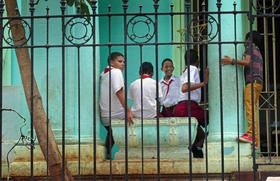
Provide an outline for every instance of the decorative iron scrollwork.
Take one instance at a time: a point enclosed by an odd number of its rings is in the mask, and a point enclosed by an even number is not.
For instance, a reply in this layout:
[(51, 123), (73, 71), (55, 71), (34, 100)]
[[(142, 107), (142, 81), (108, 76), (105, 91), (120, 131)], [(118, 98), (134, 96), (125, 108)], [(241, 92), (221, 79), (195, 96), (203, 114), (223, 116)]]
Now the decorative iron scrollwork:
[(265, 4), (266, 5), (262, 4), (266, 2), (262, 0), (256, 0), (256, 7), (254, 4), (253, 6), (255, 10), (259, 13), (265, 13), (262, 11), (266, 10), (264, 11), (270, 11), (266, 13), (275, 13), (280, 7), (280, 2), (279, 0), (277, 1), (278, 0), (273, 1), (269, 1), (270, 4), (269, 5)]
[[(3, 27), (3, 34), (2, 36), (4, 40), (8, 45), (13, 46), (13, 45), (20, 46), (26, 45), (29, 40), (31, 36), (31, 28), (29, 24), (25, 20), (21, 19), (10, 19)], [(16, 31), (17, 32), (22, 31), (24, 32), (24, 36), (20, 37), (13, 37), (12, 32), (12, 31)], [(19, 33), (16, 35), (20, 35)]]
[(84, 17), (73, 17), (75, 18), (71, 18), (65, 25), (65, 36), (67, 40), (71, 43), (75, 45), (82, 45), (86, 43), (92, 38), (93, 34), (92, 29), (93, 31), (93, 27), (91, 23)]
[(205, 15), (205, 17), (203, 18), (199, 17), (199, 15), (195, 15), (192, 20), (188, 23), (187, 28), (187, 32), (194, 40), (195, 41), (211, 41), (217, 36), (218, 32), (218, 24), (216, 20), (213, 16), (209, 15)]
[(155, 26), (155, 24), (151, 18), (147, 16), (143, 15), (144, 16), (135, 16), (130, 19), (127, 25), (127, 34), (131, 41), (138, 43), (146, 43), (150, 41), (154, 36), (155, 32), (154, 28)]

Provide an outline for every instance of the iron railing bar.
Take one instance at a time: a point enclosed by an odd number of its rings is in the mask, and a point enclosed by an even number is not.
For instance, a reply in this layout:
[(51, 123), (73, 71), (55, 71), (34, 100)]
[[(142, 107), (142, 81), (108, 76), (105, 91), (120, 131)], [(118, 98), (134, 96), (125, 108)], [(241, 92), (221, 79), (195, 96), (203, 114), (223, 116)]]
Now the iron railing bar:
[(30, 41), (31, 46), (30, 50), (31, 60), (31, 82), (31, 116), (30, 126), (31, 134), (31, 140), (30, 159), (30, 177), (31, 181), (33, 181), (34, 177), (34, 149), (33, 151), (34, 143), (34, 132), (33, 134), (34, 129), (33, 125), (34, 121), (34, 98), (33, 100), (34, 92), (34, 82), (33, 80), (35, 79), (34, 74), (34, 46), (33, 48), (34, 40), (34, 10), (35, 12), (34, 4), (34, 0), (30, 0), (29, 3), (30, 19), (31, 22), (29, 23), (31, 24), (30, 31), (31, 38)]
[(155, 15), (154, 13), (155, 19), (155, 55), (156, 73), (156, 107), (157, 115), (156, 119), (157, 137), (157, 180), (159, 181), (160, 179), (161, 174), (160, 173), (160, 131), (159, 126), (160, 128), (159, 115), (159, 91), (159, 86), (158, 82), (159, 77), (158, 72), (158, 35), (158, 6), (159, 8), (158, 0), (154, 0), (154, 9)]
[[(187, 99), (188, 105), (188, 122), (189, 140), (188, 138), (189, 144), (189, 177), (190, 181), (192, 181), (193, 177), (192, 168), (192, 146), (194, 145), (191, 145), (191, 109), (191, 98), (190, 93), (191, 95), (190, 83), (190, 59), (191, 54), (189, 53), (187, 56), (188, 61), (187, 62), (187, 66), (186, 64), (188, 71), (187, 69), (188, 89), (188, 93), (187, 91), (188, 97), (188, 101)], [(192, 1), (188, 0), (186, 1), (185, 2), (185, 12), (187, 13), (186, 22), (187, 26), (189, 24), (190, 14), (188, 13), (190, 10), (191, 6), (191, 2)], [(190, 40), (190, 35), (191, 34), (187, 33), (186, 41), (189, 42)], [(190, 51), (190, 44), (187, 44), (187, 51)], [(186, 58), (184, 55), (184, 59)]]
[[(237, 137), (241, 136), (240, 135), (240, 125), (239, 120), (240, 122), (239, 115), (239, 84), (238, 71), (238, 67), (236, 62), (235, 66), (236, 84), (236, 99), (237, 103), (236, 108), (237, 114), (236, 112), (237, 120)], [(238, 152), (237, 156), (238, 162), (237, 160), (238, 172), (238, 180), (242, 179), (241, 178), (240, 173), (240, 141), (241, 140), (237, 139), (237, 149), (238, 147), (237, 154)], [(238, 14), (234, 13), (234, 41), (236, 42), (237, 40), (237, 34), (236, 32), (237, 24), (236, 15)], [(234, 58), (235, 56), (235, 60), (237, 60), (237, 44), (234, 44), (235, 53)], [(234, 2), (234, 12), (236, 11), (236, 8), (237, 4), (238, 3)]]
[[(46, 160), (47, 164), (46, 171), (46, 179), (49, 180), (49, 146), (48, 148), (49, 142), (49, 108), (49, 47), (46, 47), (46, 116), (47, 118), (46, 122), (47, 134), (47, 149)], [(47, 6), (46, 11), (46, 44), (49, 44), (49, 9)]]
[[(0, 110), (2, 110), (3, 99), (3, 78), (2, 80), (3, 74), (3, 55), (3, 35), (3, 20), (4, 6), (4, 2), (5, 1), (1, 0), (0, 5), (0, 39), (0, 78)], [(0, 155), (2, 155), (2, 142), (3, 144), (2, 138), (3, 140), (2, 133), (2, 122), (3, 124), (2, 115), (2, 111), (0, 111), (0, 142), (1, 140), (0, 149)], [(2, 159), (0, 159), (0, 180), (2, 181)]]
[[(124, 77), (125, 87), (124, 86), (125, 92), (125, 128), (125, 180), (127, 181), (128, 179), (128, 143), (128, 115), (127, 108), (128, 104), (127, 99), (127, 63), (125, 63)], [(128, 1), (126, 0), (122, 0), (123, 2), (122, 6), (123, 8), (124, 15), (123, 16), (123, 20), (124, 36), (124, 40), (123, 38), (124, 44), (124, 56), (126, 61), (127, 59), (127, 23), (127, 15)]]
[[(107, 149), (111, 150), (109, 152), (110, 161), (109, 165), (110, 171), (110, 175), (109, 177), (110, 181), (112, 181), (113, 180), (112, 175), (112, 151), (111, 147), (112, 141), (111, 139), (112, 135), (112, 107), (111, 109), (112, 103), (112, 98), (111, 94), (112, 88), (112, 75), (111, 71), (109, 71), (109, 105), (109, 130), (106, 131), (108, 131), (107, 136), (109, 135), (109, 147), (108, 145)], [(108, 19), (108, 28), (109, 30), (108, 35), (108, 39), (110, 43), (111, 41), (111, 7), (112, 6), (108, 5), (108, 10), (109, 14)], [(112, 61), (108, 60), (109, 68), (109, 70), (111, 70), (111, 62)], [(109, 50), (109, 55), (111, 55), (111, 45), (108, 46)], [(108, 154), (108, 150), (107, 151), (106, 153)]]
[[(220, 99), (220, 117), (221, 135), (221, 167), (222, 175), (221, 173), (222, 179), (222, 181), (224, 181), (225, 177), (224, 170), (224, 145), (223, 120), (223, 93), (222, 88), (223, 90), (222, 76), (222, 72), (221, 51), (222, 49), (221, 44), (217, 44), (219, 45), (219, 83), (220, 87), (219, 91)], [(217, 5), (216, 3), (218, 10), (218, 42), (221, 42), (221, 7), (222, 5), (221, 0), (217, 0)]]
[(197, 45), (222, 44), (243, 44), (246, 42), (240, 41), (236, 42), (232, 41), (227, 41), (223, 42), (173, 42), (153, 43), (126, 43), (128, 44), (120, 43), (111, 43), (97, 44), (93, 44), (75, 45), (71, 44), (59, 45), (43, 45), (25, 46), (4, 46), (1, 48), (5, 49), (24, 48), (52, 48), (71, 47), (77, 47), (81, 46), (85, 47), (98, 46), (96, 47), (107, 46), (105, 47), (112, 46), (125, 46), (123, 45), (130, 46), (139, 46), (140, 44), (143, 46), (151, 46), (158, 45), (162, 46), (171, 45), (180, 45), (184, 46), (189, 45)]
[[(144, 180), (144, 142), (143, 135), (144, 137), (144, 132), (143, 125), (144, 127), (143, 120), (143, 81), (142, 76), (141, 78), (141, 156), (142, 172), (141, 179)], [(142, 57), (143, 59), (142, 54), (142, 47), (140, 44), (140, 65), (141, 67), (143, 62)], [(139, 75), (141, 76), (143, 75)]]
[(61, 39), (62, 43), (62, 180), (64, 181), (65, 179), (65, 167), (66, 169), (65, 162), (65, 124), (65, 90), (66, 92), (65, 85), (65, 45), (65, 18), (64, 13), (65, 15), (66, 7), (65, 8), (66, 1), (64, 0), (62, 0), (60, 1), (61, 5), (61, 10), (62, 16), (61, 16), (62, 40)]
[(95, 24), (96, 16), (96, 5), (97, 1), (91, 1), (92, 3), (91, 7), (93, 16), (92, 15), (92, 20), (93, 30), (92, 28), (93, 34), (92, 42), (93, 44), (92, 48), (93, 54), (93, 68), (92, 66), (93, 72), (93, 93), (92, 91), (93, 97), (93, 152), (94, 150), (93, 157), (93, 177), (94, 181), (96, 181), (97, 177), (96, 170), (97, 170), (96, 165), (97, 167), (97, 160), (96, 162), (97, 157), (96, 150), (96, 113), (97, 115), (96, 106), (96, 91), (97, 87), (96, 82), (96, 48), (94, 44), (96, 44), (96, 34), (95, 36), (96, 30), (96, 22)]
[[(266, 92), (270, 90), (269, 85), (269, 67), (267, 66), (269, 61), (268, 48), (268, 39), (267, 35), (268, 29), (267, 18), (265, 17), (263, 17), (264, 35), (264, 40), (265, 58), (263, 64), (264, 65), (265, 79), (264, 84), (265, 82), (265, 90)], [(267, 147), (269, 153), (268, 154), (269, 160), (271, 160), (271, 151), (272, 145), (271, 147), (270, 124), (270, 112), (269, 110), (265, 110), (266, 124), (267, 130), (266, 130), (268, 134), (267, 139), (268, 146)], [(264, 13), (266, 13), (266, 9), (265, 0), (264, 1), (264, 10), (263, 8)]]
[[(218, 14), (218, 12), (211, 11), (207, 12), (167, 12), (169, 13), (161, 12), (156, 13), (161, 16), (164, 15), (168, 16), (173, 15), (173, 16), (180, 15), (200, 15), (205, 14), (212, 15)], [(125, 14), (123, 13), (105, 13), (103, 14), (95, 14), (97, 15), (90, 14), (87, 16), (91, 17), (95, 16), (96, 17), (106, 17), (110, 15), (111, 16), (119, 16), (121, 17)], [(48, 17), (53, 18), (57, 18), (59, 19), (63, 17), (66, 18), (79, 18), (84, 16), (82, 15), (68, 15), (65, 14), (61, 15), (51, 15)], [(13, 16), (9, 17), (3, 17), (3, 20), (8, 19), (6, 20), (21, 19), (29, 19), (32, 17), (28, 16), (21, 16), (20, 18), (16, 16)], [(253, 15), (256, 16), (262, 16), (260, 17), (269, 16), (280, 17), (280, 14), (267, 14), (263, 15)], [(142, 11), (141, 16), (153, 16), (156, 14), (154, 13), (147, 13), (143, 12)], [(139, 16), (139, 13), (126, 13), (127, 16)], [(222, 14), (232, 14), (235, 12), (233, 11), (221, 11)], [(250, 12), (248, 11), (236, 11), (237, 14), (247, 14)], [(38, 16), (33, 16), (34, 18), (39, 19), (44, 19), (47, 17), (43, 16), (40, 16), (36, 15)]]
[[(255, 140), (255, 118), (254, 113), (255, 115), (254, 104), (254, 86), (252, 82), (251, 84), (251, 100), (252, 106), (251, 104), (252, 114), (252, 131), (253, 145), (252, 143), (253, 150), (252, 154), (253, 160), (253, 175), (254, 181), (256, 181), (257, 167), (256, 163), (256, 159)], [(249, 3), (249, 16), (250, 28), (249, 26), (250, 34), (249, 50), (249, 54), (252, 55), (252, 51), (253, 45), (252, 41), (253, 39), (253, 32), (252, 34), (253, 28), (253, 22), (254, 20), (252, 14), (253, 0), (250, 0)], [(250, 60), (250, 74), (252, 78), (253, 73), (252, 69), (253, 65), (252, 60)]]
[(78, 52), (78, 65), (77, 69), (78, 75), (78, 180), (81, 180), (81, 157), (80, 159), (81, 155), (81, 119), (80, 121), (81, 114), (80, 116), (81, 112), (81, 108), (80, 110), (81, 103), (81, 99), (80, 96), (81, 98), (80, 83), (80, 48), (79, 46), (77, 50)]
[[(275, 119), (274, 124), (275, 122), (275, 127), (276, 135), (275, 133), (276, 150), (277, 156), (279, 156), (278, 137), (278, 126), (277, 122), (278, 118), (277, 109), (277, 86), (276, 69), (276, 38), (275, 34), (276, 28), (275, 23), (275, 19), (276, 18), (272, 17), (272, 32), (273, 55), (273, 77), (274, 93), (275, 97), (274, 98), (274, 109), (275, 107), (274, 113)], [(275, 2), (275, 0), (272, 0), (272, 4), (276, 3)], [(274, 6), (272, 9), (272, 12), (274, 12)]]
[[(205, 134), (205, 161), (206, 181), (208, 181), (209, 177), (208, 162), (208, 127), (207, 121), (209, 121), (209, 111), (208, 109), (206, 113), (206, 104), (203, 104), (204, 116)], [(202, 46), (203, 54), (203, 66), (204, 84), (204, 90), (203, 88), (204, 94), (204, 102), (209, 102), (207, 98), (208, 98), (207, 93), (208, 88), (206, 83), (205, 85), (206, 76), (205, 71), (208, 66), (206, 66), (207, 62), (207, 48), (204, 43)], [(202, 5), (202, 12), (205, 12), (205, 8), (206, 4)], [(206, 18), (204, 14), (203, 16), (203, 23), (207, 22), (206, 21)], [(204, 1), (203, 3), (205, 3)]]

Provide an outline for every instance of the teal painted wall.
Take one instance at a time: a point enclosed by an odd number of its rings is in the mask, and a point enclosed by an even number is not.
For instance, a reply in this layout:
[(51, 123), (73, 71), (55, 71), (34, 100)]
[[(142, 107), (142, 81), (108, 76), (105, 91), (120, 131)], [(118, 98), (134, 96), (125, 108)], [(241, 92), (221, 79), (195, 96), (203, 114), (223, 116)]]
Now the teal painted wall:
[[(65, 114), (66, 138), (69, 138), (69, 141), (75, 141), (78, 136), (78, 119), (80, 119), (82, 133), (81, 134), (81, 139), (85, 142), (92, 140), (93, 116), (93, 85), (96, 85), (98, 99), (99, 81), (98, 76), (93, 79), (93, 47), (82, 47), (78, 49), (77, 47), (72, 47), (70, 48), (65, 48), (65, 55), (64, 53), (65, 62)], [(48, 110), (49, 119), (50, 119), (53, 130), (59, 141), (62, 134), (62, 50), (61, 46), (56, 48), (51, 48), (48, 50), (49, 54), (49, 75), (48, 77), (49, 87), (48, 91), (49, 95), (48, 101), (49, 105)], [(47, 109), (47, 86), (46, 88), (47, 80), (47, 48), (34, 48), (34, 72), (43, 101), (46, 112)], [(49, 44), (54, 45), (61, 45), (62, 43), (61, 18), (51, 18), (49, 21)], [(36, 19), (34, 22), (34, 45), (45, 45), (47, 32), (46, 19)], [(58, 1), (41, 1), (35, 8), (35, 15), (46, 15), (46, 7), (50, 7), (50, 15), (61, 15), (60, 4)], [(14, 54), (12, 57), (12, 75), (13, 85), (21, 83), (20, 75), (18, 69), (16, 57)], [(80, 115), (78, 108), (78, 50), (81, 52), (79, 57), (80, 63)], [(30, 15), (29, 8), (29, 0), (23, 0), (21, 8), (22, 15)], [(73, 36), (79, 36), (83, 34), (84, 30), (80, 23), (79, 25), (73, 28)], [(99, 51), (97, 47), (96, 52), (97, 75), (99, 75)], [(67, 6), (66, 14), (75, 14), (76, 10), (73, 8)], [(22, 114), (29, 119), (28, 109)], [(98, 109), (97, 110), (97, 123), (99, 123), (99, 118)], [(99, 136), (99, 124), (97, 126), (97, 133)], [(66, 39), (65, 44), (71, 44)], [(65, 24), (69, 19), (70, 18), (65, 18)], [(98, 34), (98, 21), (97, 23), (97, 30), (96, 34)], [(90, 41), (92, 44), (92, 39)]]
[[(127, 49), (127, 62), (128, 85), (133, 81), (139, 77), (140, 55), (140, 50), (139, 46), (128, 46)], [(111, 22), (111, 43), (123, 43), (124, 39), (123, 18), (121, 17), (112, 17)], [(163, 17), (159, 17), (158, 22), (159, 42), (171, 42), (171, 23), (170, 16), (165, 16)], [(142, 12), (154, 12), (153, 1), (147, 0), (142, 1), (129, 1), (128, 6), (127, 13), (139, 13), (139, 4), (143, 4)], [(115, 1), (104, 0), (99, 5), (99, 12), (103, 14), (108, 12), (108, 4), (111, 4), (111, 9), (112, 13), (121, 13), (123, 12), (121, 0), (113, 0)], [(109, 30), (108, 17), (101, 17), (100, 20), (100, 43), (108, 43), (109, 39)], [(163, 75), (160, 69), (161, 67), (161, 63), (164, 58), (172, 58), (172, 46), (159, 46), (158, 51), (158, 61), (160, 65), (158, 69), (159, 73), (159, 77), (160, 79)], [(143, 46), (142, 61), (147, 61), (151, 62), (154, 66), (154, 71), (155, 73), (155, 46)], [(101, 47), (100, 51), (101, 55), (100, 59), (101, 61), (100, 66), (102, 72), (107, 65), (107, 59), (109, 52), (109, 47)], [(170, 11), (170, 5), (171, 1), (169, 0), (167, 1), (159, 1), (159, 12), (166, 12)], [(143, 35), (147, 29), (143, 24), (136, 25), (136, 33), (139, 33), (139, 35)], [(124, 46), (115, 47), (117, 46), (111, 48), (111, 52), (115, 51), (119, 51), (124, 53)], [(128, 16), (126, 21), (129, 21), (132, 16)], [(132, 43), (132, 42), (127, 36), (128, 43)], [(154, 38), (149, 42), (155, 42)], [(154, 20), (153, 16), (149, 17)], [(154, 79), (156, 78), (154, 73)]]

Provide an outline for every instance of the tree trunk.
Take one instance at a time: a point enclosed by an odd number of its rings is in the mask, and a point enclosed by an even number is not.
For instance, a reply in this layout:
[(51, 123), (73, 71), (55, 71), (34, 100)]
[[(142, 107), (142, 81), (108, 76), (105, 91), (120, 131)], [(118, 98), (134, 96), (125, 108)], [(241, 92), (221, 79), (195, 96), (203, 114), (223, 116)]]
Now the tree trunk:
[[(49, 125), (47, 130), (47, 117), (43, 107), (42, 99), (39, 91), (37, 85), (35, 78), (33, 76), (33, 123), (40, 146), (45, 158), (48, 158), (49, 169), (52, 180), (62, 180), (62, 157), (57, 145), (52, 131), (50, 125)], [(29, 53), (27, 48), (15, 48), (17, 58), (26, 99), (30, 113), (32, 114), (31, 111), (31, 62)], [(21, 46), (22, 44), (27, 45), (26, 41), (25, 32), (21, 20), (17, 19), (13, 19), (10, 23), (11, 30), (15, 46)], [(6, 0), (5, 3), (8, 17), (20, 17), (20, 13), (16, 10), (18, 6), (16, 0)], [(65, 162), (65, 180), (70, 181), (74, 180)], [(47, 141), (47, 133), (48, 131), (48, 140), (48, 144)], [(46, 152), (48, 148), (48, 153)]]

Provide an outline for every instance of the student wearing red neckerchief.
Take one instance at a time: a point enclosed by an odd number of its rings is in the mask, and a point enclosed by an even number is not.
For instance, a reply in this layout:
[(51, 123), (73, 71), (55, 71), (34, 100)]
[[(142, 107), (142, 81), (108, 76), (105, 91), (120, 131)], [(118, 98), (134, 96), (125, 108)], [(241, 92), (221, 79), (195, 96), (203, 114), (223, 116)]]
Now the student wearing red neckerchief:
[[(190, 116), (196, 118), (199, 124), (197, 128), (197, 133), (196, 138), (191, 148), (193, 153), (193, 157), (198, 158), (203, 158), (203, 154), (202, 149), (205, 137), (205, 133), (201, 127), (205, 127), (205, 121), (208, 125), (208, 110), (206, 113), (207, 117), (204, 117), (204, 111), (199, 105), (201, 97), (201, 88), (208, 84), (209, 70), (207, 67), (205, 71), (206, 79), (204, 82), (200, 82), (199, 71), (197, 67), (199, 66), (199, 61), (197, 52), (192, 49), (186, 51), (185, 56), (185, 63), (186, 67), (183, 73), (180, 78), (181, 84), (180, 94), (179, 98), (178, 103), (174, 110), (174, 115), (177, 117), (188, 117), (189, 106), (191, 107), (191, 111)], [(189, 89), (188, 80), (188, 70), (190, 75), (190, 90)], [(190, 91), (190, 101), (189, 100), (189, 91)], [(188, 63), (190, 66), (188, 67)]]
[[(118, 52), (114, 52), (109, 55), (108, 60), (109, 66), (102, 73), (100, 77), (100, 97), (99, 102), (101, 118), (101, 122), (108, 132), (106, 138), (105, 144), (107, 151), (106, 159), (111, 159), (111, 148), (113, 147), (114, 143), (113, 135), (110, 123), (110, 119), (123, 119), (125, 116), (125, 102), (124, 85), (124, 81), (122, 73), (125, 64), (123, 55)], [(133, 124), (133, 118), (134, 116), (128, 105), (126, 109), (127, 111), (127, 118), (129, 124)], [(111, 82), (111, 86), (109, 86), (110, 84)]]
[(165, 74), (162, 80), (160, 80), (161, 89), (162, 89), (163, 96), (160, 100), (162, 107), (161, 115), (164, 117), (174, 117), (174, 109), (178, 102), (179, 95), (180, 91), (180, 78), (173, 75), (174, 68), (172, 60), (168, 58), (167, 58), (163, 60), (161, 69)]
[[(157, 112), (157, 103), (156, 86), (156, 82), (153, 78), (152, 80), (153, 72), (153, 65), (149, 62), (143, 62), (141, 66), (140, 65), (139, 75), (140, 75), (139, 79), (138, 79), (131, 83), (128, 94), (128, 98), (129, 98), (133, 101), (133, 105), (131, 109), (133, 113), (136, 117), (141, 118), (143, 113), (143, 118), (154, 118), (158, 115)], [(162, 92), (159, 84), (158, 89), (158, 98), (162, 98)], [(141, 97), (141, 93), (142, 91), (142, 95)]]

